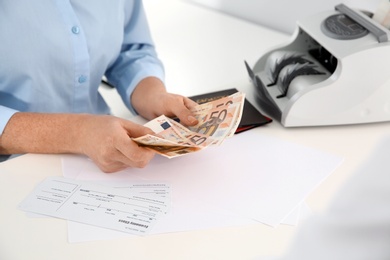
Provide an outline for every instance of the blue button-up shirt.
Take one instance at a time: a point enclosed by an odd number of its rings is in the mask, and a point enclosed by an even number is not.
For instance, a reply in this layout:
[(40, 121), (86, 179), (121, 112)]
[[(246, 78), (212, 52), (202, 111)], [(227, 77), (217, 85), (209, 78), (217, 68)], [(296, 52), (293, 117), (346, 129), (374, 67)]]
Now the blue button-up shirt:
[(109, 82), (116, 87), (126, 105), (134, 112), (130, 102), (130, 95), (139, 81), (148, 76), (154, 76), (163, 80), (164, 74), (162, 65), (156, 54), (147, 23), (141, 0), (123, 0), (119, 1), (99, 0), (53, 0), (49, 1), (39, 0), (6, 0), (0, 2), (0, 135), (11, 117), (17, 111), (110, 114), (109, 108), (98, 91), (102, 77), (106, 76)]

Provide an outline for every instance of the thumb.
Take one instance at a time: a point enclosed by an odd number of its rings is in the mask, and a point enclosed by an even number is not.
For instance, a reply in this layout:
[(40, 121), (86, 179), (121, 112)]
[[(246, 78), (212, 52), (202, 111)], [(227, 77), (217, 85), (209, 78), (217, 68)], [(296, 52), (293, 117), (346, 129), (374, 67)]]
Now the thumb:
[(188, 98), (185, 98), (183, 99), (184, 105), (176, 114), (182, 124), (190, 126), (196, 125), (198, 122), (198, 121), (194, 116), (190, 109), (193, 107), (194, 107), (198, 104), (197, 103)]

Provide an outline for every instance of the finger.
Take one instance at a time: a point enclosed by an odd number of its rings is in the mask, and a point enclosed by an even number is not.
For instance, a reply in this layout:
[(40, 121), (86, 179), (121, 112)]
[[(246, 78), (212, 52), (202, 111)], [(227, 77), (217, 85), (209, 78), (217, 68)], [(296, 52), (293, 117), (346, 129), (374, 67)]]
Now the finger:
[(191, 99), (186, 97), (184, 97), (184, 100), (183, 100), (186, 107), (190, 109), (198, 105), (198, 103), (197, 103)]
[(90, 157), (101, 170), (106, 173), (111, 173), (119, 171), (124, 169), (128, 167), (129, 166), (122, 162), (124, 160), (118, 160), (119, 157), (120, 159), (121, 153), (117, 150), (115, 149), (108, 153), (105, 153), (104, 155), (97, 158), (96, 157), (94, 158)]
[(180, 120), (181, 123), (185, 125), (189, 125), (190, 126), (195, 125), (199, 122), (198, 121), (194, 116), (190, 109), (196, 106), (198, 104), (197, 103), (188, 98), (184, 97), (183, 98), (183, 105), (176, 108), (177, 110), (178, 111), (174, 111), (176, 115)]
[(115, 162), (113, 163), (107, 164), (103, 165), (103, 164), (96, 163), (99, 168), (105, 173), (112, 173), (120, 171), (130, 167), (121, 162)]
[(119, 171), (128, 168), (144, 168), (150, 161), (154, 157), (155, 153), (152, 151), (143, 147), (139, 147), (136, 143), (134, 146), (130, 145), (126, 147), (127, 146), (118, 146), (118, 149), (113, 153), (111, 153), (110, 157), (103, 161), (97, 162), (99, 168), (106, 173), (110, 173)]
[(112, 172), (117, 171), (123, 169), (127, 167), (132, 167), (141, 168), (145, 167), (154, 156), (154, 152), (151, 151), (143, 147), (139, 147), (136, 143), (131, 140), (131, 137), (137, 137), (142, 136), (148, 134), (153, 134), (152, 130), (148, 128), (130, 121), (126, 120), (120, 120), (122, 131), (118, 131), (113, 137), (113, 141), (111, 144), (111, 149), (107, 149), (101, 153), (104, 155), (100, 157), (100, 168), (105, 172)]
[(144, 147), (141, 147), (136, 143), (129, 138), (126, 141), (118, 143), (117, 146), (116, 146), (121, 155), (118, 159), (119, 160), (123, 163), (129, 167), (142, 168), (144, 168), (150, 161), (154, 156), (155, 152), (151, 150)]

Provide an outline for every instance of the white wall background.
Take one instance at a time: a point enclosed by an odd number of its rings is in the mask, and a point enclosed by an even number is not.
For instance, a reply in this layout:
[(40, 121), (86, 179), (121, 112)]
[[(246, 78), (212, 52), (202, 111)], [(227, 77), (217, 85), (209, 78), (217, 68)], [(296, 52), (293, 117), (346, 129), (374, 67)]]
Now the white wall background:
[(353, 8), (375, 12), (381, 0), (185, 0), (187, 1), (213, 8), (234, 16), (256, 23), (290, 34), (294, 31), (296, 25), (296, 21), (304, 17), (324, 11), (331, 10), (338, 4), (343, 3)]

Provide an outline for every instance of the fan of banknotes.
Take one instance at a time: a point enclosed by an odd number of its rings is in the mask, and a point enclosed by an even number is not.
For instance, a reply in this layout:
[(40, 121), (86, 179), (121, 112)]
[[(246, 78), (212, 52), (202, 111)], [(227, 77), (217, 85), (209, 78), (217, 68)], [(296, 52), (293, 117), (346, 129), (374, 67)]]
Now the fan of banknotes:
[(186, 127), (176, 121), (163, 115), (152, 120), (144, 125), (156, 133), (156, 135), (147, 135), (131, 139), (141, 146), (149, 148), (166, 157), (173, 158), (201, 150), (211, 145), (221, 145), (225, 139), (233, 136), (241, 120), (245, 98), (245, 94), (240, 91), (229, 96), (196, 106), (191, 110), (199, 122), (196, 126)]

